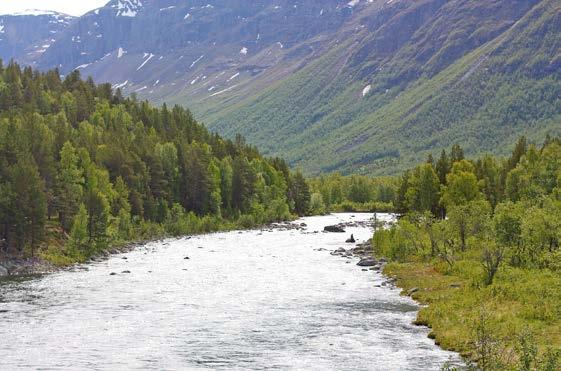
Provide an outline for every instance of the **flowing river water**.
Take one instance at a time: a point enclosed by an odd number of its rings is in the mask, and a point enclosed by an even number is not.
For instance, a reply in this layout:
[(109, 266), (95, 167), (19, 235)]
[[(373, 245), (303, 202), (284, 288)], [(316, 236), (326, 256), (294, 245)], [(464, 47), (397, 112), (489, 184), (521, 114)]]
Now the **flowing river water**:
[(446, 361), (461, 362), (456, 354), (441, 350), (427, 337), (428, 329), (411, 325), (419, 308), (411, 299), (399, 295), (399, 289), (381, 285), (386, 279), (379, 273), (360, 269), (354, 260), (328, 254), (330, 250), (346, 247), (345, 240), (352, 232), (359, 242), (370, 238), (372, 230), (366, 227), (347, 228), (347, 234), (322, 233), (323, 226), (355, 220), (369, 220), (373, 214), (337, 214), (329, 216), (304, 218), (297, 222), (307, 224), (306, 230), (286, 230), (231, 232), (149, 243), (128, 253), (114, 256), (108, 260), (45, 276), (0, 282), (0, 370), (38, 369), (43, 370), (186, 370), (209, 369), (259, 370), (270, 369), (327, 370), (438, 370)]

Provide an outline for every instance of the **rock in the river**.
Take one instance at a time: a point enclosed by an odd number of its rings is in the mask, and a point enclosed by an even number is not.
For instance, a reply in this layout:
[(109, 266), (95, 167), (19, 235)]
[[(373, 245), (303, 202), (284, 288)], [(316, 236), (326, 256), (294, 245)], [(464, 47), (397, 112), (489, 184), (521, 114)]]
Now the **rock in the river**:
[(189, 260), (190, 259), (187, 255), (184, 259), (185, 260)]
[(9, 275), (9, 273), (8, 269), (3, 266), (0, 265), (0, 278), (1, 276), (5, 276)]
[(346, 240), (346, 243), (355, 243), (356, 241), (353, 234), (351, 234), (350, 238)]
[(118, 274), (114, 272), (112, 272), (111, 271), (110, 276), (114, 276)]
[(357, 264), (359, 266), (365, 267), (369, 267), (377, 265), (378, 262), (373, 258), (372, 257), (368, 257), (360, 260)]
[(121, 272), (124, 274), (128, 274), (132, 273), (128, 270), (126, 270)]
[(341, 227), (337, 225), (332, 225), (330, 226), (326, 226), (324, 227), (324, 231), (334, 233), (345, 233), (345, 230)]
[(332, 255), (345, 255), (347, 251), (343, 248), (342, 247), (335, 250), (330, 254)]

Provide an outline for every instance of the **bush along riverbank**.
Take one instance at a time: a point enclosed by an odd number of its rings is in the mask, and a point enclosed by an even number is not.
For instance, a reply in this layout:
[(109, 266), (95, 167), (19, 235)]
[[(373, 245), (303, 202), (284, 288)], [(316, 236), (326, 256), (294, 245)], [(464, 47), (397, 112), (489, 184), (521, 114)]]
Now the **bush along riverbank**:
[(431, 327), (430, 336), (443, 348), (459, 352), (481, 370), (560, 370), (561, 364), (561, 141), (549, 138), (543, 146), (527, 145), (522, 137), (509, 159), (501, 162), (489, 157), (476, 161), (466, 161), (459, 147), (453, 149), (451, 159), (444, 153), (436, 164), (431, 159), (403, 176), (395, 204), (405, 215), (390, 228), (377, 230), (372, 241), (374, 254), (388, 259), (390, 263), (383, 269), (387, 275), (395, 278), (398, 286), (425, 306), (419, 312), (417, 323)]
[[(0, 266), (4, 260), (12, 271), (22, 267), (37, 267), (46, 261), (57, 267), (83, 261), (133, 241), (251, 227), (270, 222), (288, 220), (309, 210), (310, 194), (308, 184), (300, 172), (290, 172), (283, 159), (264, 157), (240, 137), (233, 140), (223, 139), (195, 121), (189, 111), (178, 106), (156, 108), (133, 97), (124, 98), (119, 90), (113, 91), (110, 84), (97, 85), (90, 79), (84, 81), (76, 70), (62, 80), (57, 70), (42, 73), (29, 68), (21, 69), (14, 61), (5, 67), (0, 61), (0, 79), (5, 86), (0, 95)], [(0, 268), (0, 275), (8, 270)]]

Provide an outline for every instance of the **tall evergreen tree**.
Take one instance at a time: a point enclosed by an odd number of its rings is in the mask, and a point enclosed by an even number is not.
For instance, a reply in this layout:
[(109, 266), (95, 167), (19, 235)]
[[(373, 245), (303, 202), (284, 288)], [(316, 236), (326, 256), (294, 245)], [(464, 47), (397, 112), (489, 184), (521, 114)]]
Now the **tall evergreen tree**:
[(31, 255), (34, 256), (34, 251), (37, 245), (42, 239), (44, 235), (44, 229), (46, 221), (47, 207), (44, 187), (45, 185), (39, 174), (37, 167), (33, 160), (29, 158), (20, 158), (12, 168), (12, 182), (14, 198), (14, 208), (15, 236), (17, 244), (20, 250), (28, 244), (31, 248)]
[(65, 231), (70, 231), (74, 217), (78, 210), (79, 206), (82, 201), (83, 189), (84, 181), (83, 172), (78, 165), (78, 156), (74, 147), (70, 142), (66, 142), (63, 147), (60, 153), (60, 160), (58, 172), (56, 179), (56, 208), (59, 213), (59, 218), (62, 226)]
[(297, 171), (291, 179), (290, 186), (290, 190), (291, 198), (294, 204), (294, 210), (297, 214), (302, 216), (307, 214), (309, 210), (311, 198), (310, 190), (308, 185), (306, 181), (301, 172), (302, 171)]

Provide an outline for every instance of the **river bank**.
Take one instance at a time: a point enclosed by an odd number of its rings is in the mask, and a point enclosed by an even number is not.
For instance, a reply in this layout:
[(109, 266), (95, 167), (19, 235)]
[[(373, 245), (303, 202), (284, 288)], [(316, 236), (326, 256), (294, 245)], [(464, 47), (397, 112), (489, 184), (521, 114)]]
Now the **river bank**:
[(430, 327), (429, 337), (444, 349), (460, 353), (469, 362), (484, 362), (488, 365), (482, 369), (505, 369), (516, 368), (524, 357), (528, 357), (530, 363), (540, 365), (540, 370), (556, 370), (561, 352), (561, 318), (558, 305), (561, 301), (561, 281), (558, 275), (545, 270), (509, 269), (498, 276), (492, 287), (484, 287), (477, 282), (483, 273), (476, 253), (459, 259), (452, 271), (444, 266), (442, 261), (418, 259), (403, 263), (392, 262), (385, 265), (383, 272), (394, 281), (404, 295), (410, 296), (422, 305), (414, 324)]
[[(44, 244), (47, 245), (38, 251), (37, 256), (27, 258), (19, 256), (10, 257), (6, 256), (0, 258), (0, 277), (35, 275), (48, 274), (71, 268), (78, 264), (85, 264), (99, 262), (107, 259), (114, 255), (129, 252), (140, 246), (150, 243), (159, 242), (163, 242), (168, 239), (173, 239), (179, 237), (166, 233), (159, 234), (157, 233), (145, 238), (128, 242), (118, 242), (100, 251), (96, 251), (87, 256), (80, 254), (73, 254), (68, 251), (66, 247), (66, 242), (62, 237), (52, 238)], [(258, 226), (248, 226), (244, 228), (238, 223), (225, 223), (217, 227), (202, 231), (195, 231), (185, 234), (185, 238), (190, 238), (206, 234), (211, 233), (247, 230), (258, 228), (261, 230), (269, 230), (278, 229), (282, 230), (297, 229), (304, 228), (298, 224), (293, 223), (293, 220), (286, 221), (269, 223)]]

